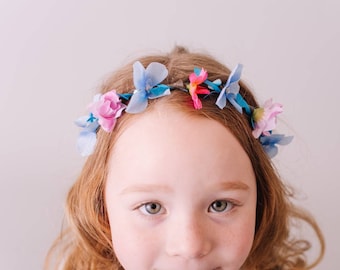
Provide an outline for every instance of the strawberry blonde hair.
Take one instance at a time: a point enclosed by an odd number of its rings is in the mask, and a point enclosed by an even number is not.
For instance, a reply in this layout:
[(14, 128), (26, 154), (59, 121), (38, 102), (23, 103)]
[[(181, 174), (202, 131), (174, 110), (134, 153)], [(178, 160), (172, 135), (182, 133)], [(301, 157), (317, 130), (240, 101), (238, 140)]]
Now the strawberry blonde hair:
[[(249, 158), (256, 176), (257, 188), (257, 203), (255, 237), (251, 251), (242, 269), (275, 270), (303, 270), (310, 269), (319, 263), (324, 253), (324, 240), (321, 232), (315, 220), (305, 211), (293, 205), (291, 201), (292, 193), (282, 182), (269, 158), (263, 149), (259, 141), (252, 136), (252, 131), (247, 114), (241, 114), (232, 106), (228, 106), (222, 110), (215, 105), (216, 97), (202, 99), (203, 106), (202, 110), (194, 110), (189, 93), (173, 90), (171, 95), (150, 101), (145, 113), (164, 102), (186, 113), (196, 117), (206, 117), (222, 124), (234, 135), (243, 147)], [(123, 269), (115, 256), (111, 240), (111, 235), (104, 195), (105, 185), (108, 169), (108, 162), (111, 150), (114, 146), (116, 138), (122, 133), (127, 121), (138, 119), (138, 115), (125, 114), (119, 119), (112, 133), (107, 133), (102, 130), (98, 130), (98, 139), (95, 151), (87, 160), (79, 177), (69, 191), (66, 204), (66, 213), (67, 227), (56, 240), (47, 257), (45, 267), (56, 265), (56, 268), (68, 270), (74, 269), (119, 270)], [(202, 67), (208, 71), (210, 81), (220, 78), (225, 83), (231, 71), (208, 55), (188, 52), (184, 47), (176, 47), (170, 54), (149, 56), (138, 59), (145, 67), (152, 62), (158, 62), (164, 64), (170, 73), (163, 83), (174, 86), (178, 81), (187, 81), (194, 67)], [(133, 81), (132, 62), (110, 76), (101, 89), (102, 94), (115, 88), (119, 94), (129, 92), (134, 88)], [(302, 221), (310, 226), (314, 231), (320, 244), (320, 251), (314, 262), (308, 263), (306, 257), (306, 253), (312, 245), (309, 241), (295, 237), (290, 233), (292, 225), (297, 221)], [(240, 93), (250, 106), (259, 107), (253, 95), (241, 80), (240, 85)]]

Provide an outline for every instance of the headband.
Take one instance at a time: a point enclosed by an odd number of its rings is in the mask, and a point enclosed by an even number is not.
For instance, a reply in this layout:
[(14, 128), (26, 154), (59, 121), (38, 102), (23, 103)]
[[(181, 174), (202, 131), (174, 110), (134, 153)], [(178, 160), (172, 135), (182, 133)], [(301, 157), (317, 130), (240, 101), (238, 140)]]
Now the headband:
[(168, 70), (163, 64), (155, 62), (150, 63), (146, 68), (138, 61), (133, 64), (133, 80), (135, 89), (128, 93), (120, 94), (113, 90), (109, 91), (104, 94), (96, 94), (92, 102), (88, 107), (90, 114), (76, 119), (75, 124), (82, 128), (77, 141), (77, 148), (82, 156), (87, 156), (93, 153), (96, 144), (97, 136), (97, 132), (101, 127), (105, 132), (110, 132), (114, 129), (117, 119), (121, 116), (123, 112), (134, 114), (143, 112), (148, 107), (148, 99), (155, 99), (171, 94), (171, 90), (180, 90), (189, 93), (192, 99), (194, 108), (198, 110), (202, 108), (202, 104), (201, 99), (213, 94), (219, 94), (215, 104), (222, 110), (229, 104), (233, 106), (240, 114), (244, 113), (249, 116), (252, 130), (252, 135), (259, 141), (270, 158), (274, 157), (278, 152), (278, 145), (285, 145), (291, 142), (294, 137), (281, 134), (274, 134), (272, 130), (276, 128), (277, 117), (283, 110), (282, 105), (278, 103), (273, 103), (272, 99), (267, 100), (262, 107), (256, 108), (251, 107), (244, 99), (239, 92), (240, 88), (239, 82), (242, 70), (242, 65), (238, 64), (230, 74), (225, 84), (219, 79), (213, 81), (209, 81), (207, 71), (203, 68), (194, 68), (194, 72), (189, 75), (189, 81), (185, 86), (170, 86), (161, 83), (168, 77)]

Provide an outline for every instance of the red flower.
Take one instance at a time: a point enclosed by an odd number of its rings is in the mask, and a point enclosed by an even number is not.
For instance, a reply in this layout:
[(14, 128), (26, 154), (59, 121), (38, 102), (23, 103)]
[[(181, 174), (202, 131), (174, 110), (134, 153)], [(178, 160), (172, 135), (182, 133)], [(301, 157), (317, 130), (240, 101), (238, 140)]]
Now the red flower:
[(198, 99), (198, 94), (208, 94), (211, 92), (207, 89), (199, 85), (201, 84), (206, 80), (208, 76), (207, 71), (202, 68), (201, 70), (195, 70), (195, 72), (191, 73), (189, 77), (190, 85), (189, 83), (188, 89), (189, 87), (189, 92), (192, 98), (194, 104), (194, 108), (196, 109), (200, 109), (202, 108), (202, 104), (199, 98)]

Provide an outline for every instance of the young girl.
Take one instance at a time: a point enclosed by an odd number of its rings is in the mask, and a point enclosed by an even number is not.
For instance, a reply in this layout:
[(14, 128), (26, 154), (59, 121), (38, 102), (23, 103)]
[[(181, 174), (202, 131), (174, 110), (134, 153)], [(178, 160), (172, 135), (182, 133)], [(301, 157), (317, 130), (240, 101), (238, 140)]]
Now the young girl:
[[(56, 257), (59, 269), (192, 270), (260, 270), (311, 269), (321, 260), (324, 250), (324, 241), (319, 228), (312, 217), (292, 204), (289, 199), (291, 194), (281, 181), (270, 160), (278, 151), (278, 145), (288, 144), (292, 137), (275, 133), (276, 117), (282, 110), (282, 106), (269, 99), (261, 108), (250, 91), (240, 80), (242, 66), (238, 65), (232, 72), (222, 64), (206, 55), (190, 53), (185, 48), (177, 47), (169, 55), (147, 56), (122, 68), (112, 75), (89, 106), (89, 114), (76, 121), (82, 128), (77, 144), (82, 155), (89, 156), (79, 178), (69, 192), (66, 207), (68, 227), (56, 241), (46, 265), (51, 263), (52, 254), (59, 252), (60, 257)], [(291, 234), (291, 228), (296, 220), (302, 220), (311, 226), (320, 241), (320, 254), (312, 264), (306, 261), (306, 252), (310, 247), (310, 243)]]

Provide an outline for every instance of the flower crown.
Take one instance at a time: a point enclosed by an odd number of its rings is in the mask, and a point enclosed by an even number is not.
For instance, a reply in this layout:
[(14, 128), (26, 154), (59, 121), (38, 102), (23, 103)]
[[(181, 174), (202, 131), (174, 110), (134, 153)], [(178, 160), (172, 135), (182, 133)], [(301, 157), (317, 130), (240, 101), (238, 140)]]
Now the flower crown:
[[(97, 132), (100, 126), (105, 132), (111, 132), (114, 128), (117, 119), (122, 115), (123, 111), (133, 114), (143, 112), (146, 108), (148, 104), (148, 99), (153, 99), (172, 94), (171, 91), (177, 89), (189, 93), (192, 99), (194, 108), (201, 109), (203, 105), (198, 95), (208, 96), (212, 94), (219, 94), (215, 104), (221, 109), (225, 108), (228, 102), (240, 113), (246, 113), (250, 118), (250, 122), (253, 136), (259, 140), (269, 157), (274, 157), (278, 151), (277, 145), (285, 145), (291, 142), (293, 136), (286, 136), (282, 134), (273, 134), (272, 131), (276, 126), (276, 116), (283, 111), (281, 104), (272, 102), (272, 98), (266, 101), (263, 107), (257, 108), (251, 108), (239, 93), (239, 82), (243, 65), (238, 64), (229, 76), (227, 82), (223, 85), (221, 80), (209, 81), (207, 71), (202, 68), (194, 68), (194, 72), (189, 75), (189, 82), (186, 87), (174, 86), (169, 86), (161, 83), (168, 75), (168, 69), (162, 64), (155, 62), (150, 63), (146, 68), (138, 61), (133, 64), (133, 81), (136, 89), (128, 93), (118, 94), (114, 89), (104, 94), (96, 94), (93, 101), (89, 106), (90, 114), (77, 119), (75, 123), (82, 128), (77, 143), (78, 149), (82, 156), (89, 156), (94, 150), (96, 143)], [(124, 100), (129, 103), (126, 106), (122, 101)]]

